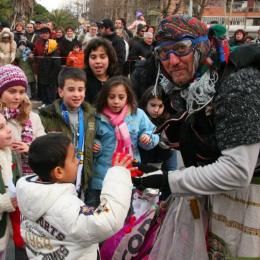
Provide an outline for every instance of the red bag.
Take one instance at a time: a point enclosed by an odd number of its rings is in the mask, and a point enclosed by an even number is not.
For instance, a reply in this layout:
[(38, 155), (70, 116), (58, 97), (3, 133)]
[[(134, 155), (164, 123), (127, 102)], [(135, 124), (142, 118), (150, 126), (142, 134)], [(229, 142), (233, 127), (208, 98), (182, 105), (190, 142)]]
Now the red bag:
[(24, 244), (24, 242), (21, 235), (20, 226), (20, 216), (21, 216), (19, 208), (17, 207), (15, 211), (10, 213), (9, 212), (13, 231), (13, 237), (14, 243), (16, 247), (23, 248)]

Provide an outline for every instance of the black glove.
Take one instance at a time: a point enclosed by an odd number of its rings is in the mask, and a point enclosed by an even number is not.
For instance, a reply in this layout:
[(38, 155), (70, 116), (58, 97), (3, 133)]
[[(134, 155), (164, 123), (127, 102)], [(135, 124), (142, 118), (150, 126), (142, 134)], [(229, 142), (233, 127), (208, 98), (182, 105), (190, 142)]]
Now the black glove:
[(141, 190), (148, 188), (162, 189), (164, 187), (169, 187), (168, 180), (168, 174), (163, 174), (163, 172), (157, 168), (153, 166), (136, 162), (134, 162), (133, 165), (135, 167), (139, 167), (137, 168), (145, 173), (140, 177), (132, 177), (132, 179), (134, 186)]
[(148, 173), (155, 172), (159, 170), (157, 167), (147, 164), (141, 163), (135, 160), (132, 162), (132, 166), (134, 167), (138, 167), (138, 169), (144, 173)]

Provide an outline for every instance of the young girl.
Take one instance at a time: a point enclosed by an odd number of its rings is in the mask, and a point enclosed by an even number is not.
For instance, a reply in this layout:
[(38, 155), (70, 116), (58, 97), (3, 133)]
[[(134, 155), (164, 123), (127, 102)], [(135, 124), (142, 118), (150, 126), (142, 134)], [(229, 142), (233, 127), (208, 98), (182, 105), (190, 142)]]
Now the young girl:
[(89, 103), (94, 104), (96, 100), (96, 98), (104, 83), (107, 80), (111, 77), (119, 74), (117, 62), (117, 57), (114, 49), (109, 41), (103, 38), (98, 37), (89, 41), (84, 53), (85, 55), (85, 60), (87, 80), (86, 91), (86, 99)]
[(2, 260), (6, 259), (6, 249), (8, 244), (10, 233), (11, 235), (12, 231), (9, 213), (14, 211), (17, 206), (17, 201), (15, 196), (11, 196), (11, 194), (8, 188), (13, 181), (12, 164), (12, 154), (10, 149), (12, 142), (12, 136), (11, 129), (7, 125), (4, 115), (0, 114), (0, 259)]
[[(142, 163), (156, 164), (158, 166), (162, 169), (164, 173), (168, 174), (168, 171), (173, 171), (177, 169), (177, 155), (175, 150), (165, 147), (159, 144), (159, 145), (152, 149), (148, 151), (144, 150), (145, 149), (140, 148), (141, 159)], [(165, 111), (161, 92), (158, 88), (157, 93), (154, 93), (154, 86), (148, 88), (143, 95), (141, 100), (140, 107), (145, 111), (147, 115), (156, 126), (157, 127), (166, 121), (169, 117), (168, 113)], [(162, 194), (161, 199), (166, 199), (170, 193), (170, 191), (162, 190)]]
[(27, 79), (23, 71), (19, 67), (11, 65), (7, 65), (0, 67), (0, 105), (1, 111), (6, 119), (8, 125), (12, 130), (14, 140), (12, 144), (12, 149), (16, 152), (21, 155), (21, 174), (27, 174), (31, 173), (31, 169), (27, 166), (27, 152), (28, 152), (30, 143), (37, 137), (45, 134), (44, 129), (38, 114), (31, 111), (31, 105), (29, 100), (26, 95), (26, 91), (28, 84)]
[(143, 110), (137, 108), (136, 101), (129, 80), (125, 77), (121, 76), (117, 76), (111, 78), (106, 82), (101, 90), (97, 100), (96, 131), (96, 140), (93, 148), (94, 154), (94, 163), (93, 176), (87, 198), (87, 204), (93, 206), (97, 206), (99, 202), (99, 197), (102, 187), (102, 183), (108, 169), (112, 164), (112, 157), (115, 152), (126, 153), (131, 154), (136, 160), (140, 161), (140, 157), (138, 147), (139, 146), (147, 150), (151, 149), (157, 145), (159, 141), (159, 136), (152, 133), (155, 127), (146, 115)]

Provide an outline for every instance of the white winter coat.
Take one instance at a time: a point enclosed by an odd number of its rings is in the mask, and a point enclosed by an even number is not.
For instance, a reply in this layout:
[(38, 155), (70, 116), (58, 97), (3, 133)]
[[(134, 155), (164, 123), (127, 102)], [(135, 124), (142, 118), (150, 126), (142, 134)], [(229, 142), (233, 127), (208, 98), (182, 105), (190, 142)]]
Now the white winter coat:
[[(17, 46), (15, 41), (14, 40), (14, 36), (12, 32), (11, 32), (9, 28), (4, 28), (0, 34), (0, 66), (1, 66), (12, 63), (14, 61), (16, 53), (16, 50)], [(6, 43), (2, 41), (2, 38), (4, 34), (9, 34), (10, 38), (10, 41)]]
[(130, 174), (128, 170), (122, 167), (117, 166), (109, 169), (105, 179), (103, 188), (101, 194), (101, 205), (93, 212), (78, 198), (74, 185), (69, 183), (55, 184), (37, 182), (38, 177), (35, 175), (27, 176), (20, 179), (17, 184), (17, 195), (19, 208), (23, 216), (21, 226), (22, 236), (26, 243), (27, 254), (30, 259), (41, 259), (92, 260), (97, 260), (98, 243), (113, 235), (123, 226), (130, 204), (132, 185)]

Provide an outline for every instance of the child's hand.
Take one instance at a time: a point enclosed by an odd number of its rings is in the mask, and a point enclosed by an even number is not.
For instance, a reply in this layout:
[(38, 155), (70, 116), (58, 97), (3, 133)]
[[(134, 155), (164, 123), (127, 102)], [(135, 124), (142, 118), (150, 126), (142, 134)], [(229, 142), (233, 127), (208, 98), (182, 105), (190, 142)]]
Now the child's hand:
[(151, 137), (150, 136), (146, 134), (142, 134), (139, 139), (140, 142), (145, 145), (149, 144), (151, 141)]
[(100, 144), (95, 143), (93, 146), (92, 150), (94, 153), (98, 153), (99, 152), (101, 147)]
[(133, 160), (132, 156), (128, 154), (123, 154), (123, 155), (120, 153), (116, 153), (112, 163), (113, 166), (122, 166), (130, 169), (129, 166), (132, 167), (131, 164)]
[(19, 153), (25, 153), (29, 151), (29, 145), (26, 143), (19, 141), (14, 141), (12, 144), (12, 150), (13, 150)]
[(13, 207), (16, 208), (17, 208), (18, 204), (17, 202), (17, 198), (12, 198), (10, 199)]

